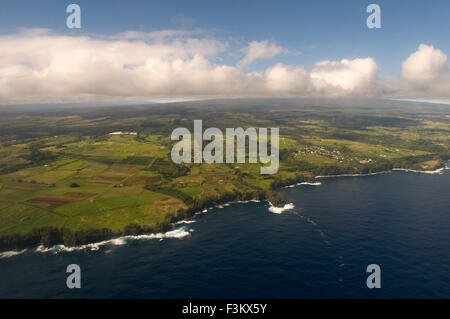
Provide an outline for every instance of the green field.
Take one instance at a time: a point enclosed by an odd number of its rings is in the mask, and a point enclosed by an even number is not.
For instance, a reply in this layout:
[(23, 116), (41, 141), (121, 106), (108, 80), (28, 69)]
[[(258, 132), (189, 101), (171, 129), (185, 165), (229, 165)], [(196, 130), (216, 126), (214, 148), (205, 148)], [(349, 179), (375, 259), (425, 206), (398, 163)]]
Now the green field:
[[(12, 107), (0, 108), (0, 249), (22, 248), (39, 242), (49, 245), (57, 243), (78, 244), (123, 234), (161, 231), (169, 228), (174, 220), (187, 217), (193, 212), (206, 206), (237, 199), (267, 199), (280, 205), (284, 202), (276, 188), (294, 182), (313, 181), (315, 176), (351, 173), (368, 173), (400, 168), (431, 170), (441, 167), (449, 158), (450, 140), (450, 106), (378, 101), (358, 101), (248, 100), (219, 100), (155, 105), (67, 109), (54, 106), (45, 110), (30, 108), (17, 110)], [(280, 127), (280, 169), (276, 175), (260, 175), (260, 164), (172, 164), (170, 153), (173, 143), (170, 139), (171, 131), (178, 126), (192, 129), (194, 119), (202, 119), (204, 128), (217, 127), (223, 130), (228, 127)], [(136, 135), (109, 135), (117, 131), (136, 132)]]

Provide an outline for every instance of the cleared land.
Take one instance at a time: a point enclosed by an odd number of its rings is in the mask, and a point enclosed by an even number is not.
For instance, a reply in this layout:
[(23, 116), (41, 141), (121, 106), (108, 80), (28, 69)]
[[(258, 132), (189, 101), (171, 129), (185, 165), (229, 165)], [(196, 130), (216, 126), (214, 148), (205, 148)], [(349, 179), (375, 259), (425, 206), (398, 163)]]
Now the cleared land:
[[(348, 173), (367, 173), (387, 170), (397, 167), (424, 170), (433, 170), (442, 166), (449, 157), (450, 141), (450, 106), (418, 104), (402, 102), (360, 101), (268, 100), (234, 100), (230, 101), (210, 101), (154, 105), (71, 109), (53, 108), (44, 111), (4, 109), (0, 111), (0, 249), (18, 248), (41, 242), (48, 245), (56, 243), (77, 244), (122, 234), (167, 230), (173, 220), (185, 217), (204, 206), (235, 199), (268, 199), (276, 203), (284, 202), (276, 190), (279, 186), (293, 182), (312, 181), (316, 175), (332, 175)], [(280, 170), (274, 175), (259, 175), (260, 164), (208, 164), (174, 165), (169, 157), (173, 142), (169, 140), (172, 130), (177, 127), (188, 127), (192, 132), (194, 119), (202, 119), (204, 128), (217, 127), (223, 130), (228, 127), (280, 127)], [(138, 133), (135, 135), (109, 135), (117, 131)]]

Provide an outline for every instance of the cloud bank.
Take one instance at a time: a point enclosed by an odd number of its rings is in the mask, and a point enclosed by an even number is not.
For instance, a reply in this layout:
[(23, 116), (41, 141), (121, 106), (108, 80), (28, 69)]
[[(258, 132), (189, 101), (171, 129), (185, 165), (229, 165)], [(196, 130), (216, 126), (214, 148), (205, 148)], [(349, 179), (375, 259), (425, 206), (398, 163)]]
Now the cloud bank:
[(421, 44), (416, 52), (412, 54), (403, 62), (401, 75), (407, 90), (414, 90), (425, 96), (450, 97), (450, 71), (448, 67), (448, 58), (441, 50), (437, 49), (430, 45)]
[(147, 33), (130, 31), (108, 38), (59, 35), (43, 29), (32, 29), (9, 35), (0, 36), (0, 103), (48, 102), (140, 99), (188, 97), (259, 97), (263, 96), (296, 97), (357, 97), (408, 96), (445, 98), (450, 96), (450, 72), (447, 65), (447, 56), (439, 49), (423, 44), (403, 62), (402, 71), (398, 78), (386, 84), (377, 76), (378, 66), (371, 57), (333, 61), (319, 61), (308, 68), (277, 63), (260, 72), (246, 72), (245, 68), (259, 59), (272, 60), (287, 50), (269, 41), (251, 42), (241, 50), (245, 56), (234, 65), (220, 63), (222, 55), (229, 51), (229, 44), (209, 36), (200, 30), (194, 31), (165, 30)]

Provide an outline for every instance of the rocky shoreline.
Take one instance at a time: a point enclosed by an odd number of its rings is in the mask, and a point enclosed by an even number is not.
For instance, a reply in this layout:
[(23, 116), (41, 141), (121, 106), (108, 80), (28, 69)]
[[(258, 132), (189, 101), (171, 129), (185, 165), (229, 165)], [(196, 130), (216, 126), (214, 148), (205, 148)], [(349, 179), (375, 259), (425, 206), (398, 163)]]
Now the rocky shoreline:
[[(270, 190), (263, 193), (253, 193), (257, 196), (251, 196), (245, 199), (245, 194), (240, 193), (236, 193), (234, 198), (220, 198), (213, 202), (208, 200), (200, 207), (191, 207), (185, 210), (181, 210), (172, 218), (170, 222), (159, 225), (157, 228), (145, 227), (135, 224), (130, 224), (124, 227), (124, 230), (120, 232), (114, 232), (109, 229), (93, 229), (89, 230), (73, 231), (66, 229), (58, 229), (54, 227), (45, 227), (41, 229), (33, 230), (30, 234), (20, 235), (18, 234), (0, 237), (0, 257), (4, 255), (14, 255), (26, 249), (38, 246), (42, 249), (48, 249), (54, 246), (61, 245), (65, 247), (76, 247), (92, 245), (112, 241), (129, 236), (156, 236), (173, 231), (176, 223), (188, 220), (197, 213), (201, 212), (209, 208), (215, 208), (225, 205), (238, 202), (261, 201), (267, 201), (275, 211), (286, 209), (287, 204), (283, 196), (277, 190)], [(314, 177), (312, 181), (298, 181), (294, 183), (291, 181), (280, 181), (277, 186), (278, 189), (300, 185), (320, 185), (315, 179), (339, 177), (359, 177), (376, 175), (390, 173), (393, 171), (401, 171), (434, 174), (442, 173), (446, 169), (450, 168), (446, 165), (433, 171), (423, 171), (399, 168), (364, 174), (319, 175)]]

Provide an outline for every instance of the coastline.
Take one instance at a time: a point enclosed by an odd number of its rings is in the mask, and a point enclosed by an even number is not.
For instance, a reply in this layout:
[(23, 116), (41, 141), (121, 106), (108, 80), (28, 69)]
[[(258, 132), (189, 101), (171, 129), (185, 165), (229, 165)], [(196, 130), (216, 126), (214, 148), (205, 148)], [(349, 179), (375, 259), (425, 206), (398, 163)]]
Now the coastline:
[(193, 231), (192, 229), (186, 229), (186, 226), (181, 226), (184, 224), (191, 224), (196, 223), (195, 216), (204, 214), (213, 209), (220, 209), (235, 204), (258, 203), (266, 201), (272, 206), (269, 207), (276, 207), (266, 200), (252, 200), (238, 201), (232, 201), (202, 209), (202, 210), (193, 213), (189, 219), (182, 219), (172, 223), (172, 229), (165, 232), (155, 233), (150, 233), (135, 235), (124, 235), (96, 242), (73, 246), (67, 246), (63, 244), (58, 244), (47, 247), (43, 244), (39, 244), (20, 250), (12, 250), (0, 252), (0, 259), (20, 255), (28, 251), (31, 251), (35, 253), (45, 253), (50, 252), (56, 254), (60, 252), (70, 252), (86, 250), (97, 251), (103, 246), (109, 245), (118, 246), (126, 245), (129, 240), (148, 240), (155, 239), (162, 240), (168, 238), (172, 238), (181, 239), (190, 236)]
[[(41, 243), (19, 250), (12, 250), (0, 252), (0, 258), (7, 258), (23, 254), (27, 251), (32, 250), (36, 253), (54, 252), (55, 254), (62, 251), (70, 252), (88, 249), (92, 251), (96, 251), (102, 246), (110, 244), (117, 246), (125, 245), (128, 240), (140, 240), (157, 239), (162, 240), (165, 238), (176, 238), (180, 239), (189, 236), (193, 230), (187, 230), (184, 225), (176, 229), (176, 225), (196, 223), (195, 216), (206, 213), (210, 210), (215, 209), (219, 209), (234, 204), (246, 203), (253, 202), (253, 203), (266, 202), (269, 204), (269, 211), (276, 214), (281, 214), (283, 211), (293, 209), (294, 205), (291, 203), (286, 203), (282, 206), (272, 204), (270, 200), (266, 198), (264, 199), (233, 200), (227, 202), (210, 205), (206, 208), (198, 210), (194, 209), (190, 214), (189, 218), (183, 217), (178, 220), (174, 220), (171, 224), (171, 229), (164, 232), (154, 233), (144, 233), (135, 235), (131, 234), (123, 234), (125, 235), (109, 238), (105, 238), (105, 240), (74, 246), (66, 246), (62, 244), (58, 244), (47, 247)], [(390, 170), (363, 174), (318, 175), (313, 178), (315, 179), (345, 177), (364, 177), (391, 173), (394, 171), (399, 171), (426, 174), (442, 174), (444, 170), (450, 169), (447, 161), (444, 166), (433, 171), (424, 171), (400, 168), (394, 168)], [(279, 188), (290, 188), (303, 185), (316, 186), (320, 186), (322, 182), (299, 182), (283, 186)]]

